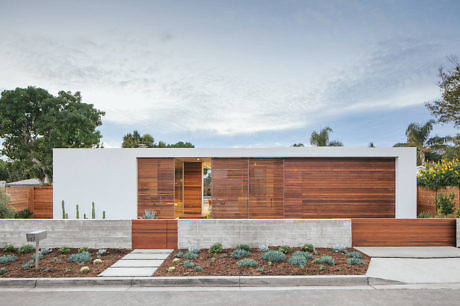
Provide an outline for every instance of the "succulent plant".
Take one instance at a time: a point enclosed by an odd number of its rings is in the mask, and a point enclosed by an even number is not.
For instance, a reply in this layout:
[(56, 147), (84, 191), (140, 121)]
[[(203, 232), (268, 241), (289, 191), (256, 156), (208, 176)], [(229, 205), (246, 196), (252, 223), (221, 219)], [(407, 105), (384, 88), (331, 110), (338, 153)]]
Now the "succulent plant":
[(250, 246), (246, 244), (241, 244), (237, 246), (236, 249), (240, 249), (245, 250), (249, 252), (250, 250)]
[(16, 257), (12, 255), (4, 255), (0, 257), (0, 264), (3, 264), (16, 261)]
[(173, 266), (172, 266), (168, 268), (168, 272), (173, 272), (177, 269)]
[(290, 252), (291, 251), (291, 247), (290, 247), (286, 245), (282, 246), (278, 249), (278, 250), (283, 253), (286, 254)]
[(191, 261), (187, 261), (189, 260), (185, 261), (183, 265), (185, 267), (192, 268), (196, 265)]
[(184, 254), (183, 257), (183, 258), (188, 259), (196, 259), (198, 256), (198, 254), (193, 252), (188, 252)]
[(192, 246), (188, 248), (188, 251), (192, 253), (198, 254), (200, 252), (200, 248), (199, 248)]
[(214, 244), (209, 248), (209, 254), (217, 254), (222, 252), (223, 248), (222, 244), (219, 242), (218, 242)]
[(58, 249), (59, 253), (64, 254), (70, 253), (70, 248), (66, 246), (64, 246)]
[(339, 253), (346, 253), (346, 248), (343, 246), (338, 244), (338, 245), (333, 246), (332, 250), (334, 251), (332, 252)]
[(180, 259), (179, 258), (175, 258), (171, 261), (174, 263), (176, 263), (180, 262)]
[(362, 257), (362, 256), (359, 252), (355, 251), (351, 252), (350, 252), (345, 255), (349, 258), (356, 258), (361, 259)]
[(236, 249), (232, 252), (231, 257), (237, 259), (244, 257), (246, 257), (250, 255), (250, 252), (246, 250), (242, 249)]
[(35, 251), (35, 247), (33, 245), (29, 244), (23, 246), (18, 249), (18, 253), (23, 254), (31, 253)]
[(294, 256), (302, 256), (306, 258), (308, 261), (308, 259), (312, 259), (313, 257), (313, 255), (307, 252), (301, 251), (296, 251), (291, 255)]
[(285, 254), (279, 251), (276, 251), (272, 250), (263, 254), (261, 257), (263, 259), (270, 262), (280, 262), (285, 260), (286, 258)]
[(303, 256), (291, 256), (288, 261), (290, 265), (296, 265), (301, 267), (302, 269), (307, 263), (307, 259)]
[(302, 251), (309, 252), (313, 252), (315, 249), (313, 245), (311, 244), (305, 244), (301, 247)]
[(194, 268), (195, 272), (201, 272), (203, 270), (201, 266), (195, 266)]
[(322, 256), (322, 257), (314, 259), (313, 262), (315, 264), (319, 263), (320, 264), (327, 264), (333, 266), (331, 265), (335, 265), (335, 260), (330, 256)]
[(0, 269), (0, 275), (2, 275), (6, 273), (6, 269), (7, 268), (3, 267), (1, 268)]
[(183, 257), (184, 253), (182, 252), (177, 252), (179, 253), (175, 253), (174, 255), (176, 258), (180, 258)]
[(262, 245), (260, 247), (259, 245), (258, 252), (265, 252), (269, 251), (269, 250), (268, 246)]
[(78, 253), (87, 252), (89, 251), (88, 247), (82, 247), (78, 249)]
[(80, 273), (88, 273), (90, 270), (91, 269), (87, 266), (84, 266), (80, 268)]
[(236, 263), (238, 267), (253, 267), (257, 266), (258, 262), (254, 260), (249, 258), (244, 259), (240, 260)]
[(98, 258), (94, 260), (93, 263), (94, 264), (102, 264), (103, 263), (101, 259), (99, 258)]
[(353, 265), (362, 265), (366, 264), (359, 258), (355, 257), (351, 257), (346, 260), (347, 265), (348, 264)]
[(84, 251), (82, 252), (77, 254), (73, 254), (69, 257), (68, 261), (71, 262), (79, 263), (80, 264), (82, 263), (91, 261), (91, 254), (88, 252)]

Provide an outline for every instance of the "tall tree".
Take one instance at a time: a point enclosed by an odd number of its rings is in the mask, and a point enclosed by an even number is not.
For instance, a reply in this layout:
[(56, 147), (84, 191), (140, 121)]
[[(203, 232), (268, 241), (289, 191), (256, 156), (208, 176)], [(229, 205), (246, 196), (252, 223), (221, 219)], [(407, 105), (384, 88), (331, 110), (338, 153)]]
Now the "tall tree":
[(325, 127), (319, 132), (313, 131), (310, 138), (310, 144), (314, 145), (315, 146), (343, 146), (343, 144), (339, 141), (329, 141), (329, 133), (333, 132), (333, 130), (329, 127)]
[(130, 133), (127, 134), (123, 137), (122, 148), (131, 148), (144, 147), (153, 148), (154, 146), (154, 141), (153, 137), (149, 134), (144, 134), (142, 137), (137, 130), (134, 130), (132, 134)]
[(455, 68), (450, 71), (445, 71), (441, 66), (439, 73), (441, 80), (439, 84), (441, 91), (441, 99), (425, 104), (427, 108), (431, 111), (432, 115), (436, 118), (438, 122), (443, 123), (453, 122), (455, 127), (460, 126), (460, 63), (451, 58), (451, 62), (455, 63)]
[(102, 124), (101, 118), (105, 113), (94, 108), (92, 104), (82, 103), (80, 92), (75, 93), (60, 91), (57, 96), (53, 96), (44, 89), (33, 87), (2, 91), (0, 99), (0, 137), (4, 139), (2, 153), (12, 161), (28, 168), (32, 175), (39, 178), (44, 182), (52, 183), (52, 148), (90, 148), (100, 145), (101, 133), (95, 129)]
[(160, 141), (157, 143), (154, 142), (154, 138), (149, 134), (145, 134), (141, 136), (137, 130), (134, 130), (132, 134), (131, 133), (127, 134), (123, 137), (122, 148), (136, 148), (140, 147), (155, 148), (194, 148), (193, 143), (180, 141), (174, 144), (168, 144), (162, 141)]

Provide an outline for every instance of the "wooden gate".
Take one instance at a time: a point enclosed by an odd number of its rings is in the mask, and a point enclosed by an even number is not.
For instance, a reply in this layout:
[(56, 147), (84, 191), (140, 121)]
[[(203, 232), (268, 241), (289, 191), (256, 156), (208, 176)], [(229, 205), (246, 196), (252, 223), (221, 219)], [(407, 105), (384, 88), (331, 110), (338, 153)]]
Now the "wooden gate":
[(132, 249), (173, 249), (177, 247), (177, 219), (154, 219), (152, 220), (132, 220)]

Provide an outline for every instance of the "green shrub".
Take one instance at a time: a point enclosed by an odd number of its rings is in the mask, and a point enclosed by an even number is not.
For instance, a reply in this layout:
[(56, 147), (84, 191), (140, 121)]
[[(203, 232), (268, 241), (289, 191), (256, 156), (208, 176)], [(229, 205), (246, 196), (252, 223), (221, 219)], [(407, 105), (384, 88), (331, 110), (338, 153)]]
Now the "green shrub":
[(70, 248), (66, 246), (62, 246), (64, 247), (59, 248), (59, 253), (63, 254), (67, 254), (70, 253)]
[(96, 254), (100, 256), (106, 253), (107, 252), (106, 249), (98, 249), (97, 253)]
[(269, 251), (269, 250), (268, 246), (262, 245), (258, 248), (258, 252), (265, 252)]
[(14, 209), (7, 205), (10, 201), (10, 196), (2, 190), (0, 190), (0, 218), (7, 219), (11, 219), (15, 217), (15, 213)]
[(58, 259), (57, 257), (54, 257), (53, 260), (54, 263), (57, 263)]
[(213, 256), (210, 260), (210, 263), (214, 263), (216, 260), (215, 256), (214, 258)]
[(52, 271), (48, 268), (46, 268), (42, 270), (44, 271), (42, 272), (47, 272), (45, 273), (50, 272)]
[(35, 247), (33, 245), (29, 244), (23, 246), (18, 249), (18, 253), (23, 254), (31, 253), (35, 251)]
[(1, 268), (0, 269), (0, 275), (2, 275), (6, 273), (6, 269), (7, 268), (3, 267)]
[(346, 263), (352, 265), (364, 265), (364, 262), (359, 258), (355, 257), (351, 257), (346, 260)]
[(88, 247), (82, 247), (78, 249), (78, 253), (87, 252), (89, 251)]
[(313, 255), (307, 252), (301, 251), (296, 251), (291, 255), (294, 256), (302, 256), (306, 258), (304, 259), (312, 259), (313, 257)]
[(171, 261), (174, 263), (179, 263), (180, 261), (180, 259), (179, 258), (175, 258)]
[(25, 270), (31, 268), (34, 264), (34, 260), (32, 259), (30, 260), (24, 264), (22, 265), (21, 269)]
[(279, 248), (279, 251), (285, 254), (289, 253), (291, 251), (291, 247), (290, 247), (286, 245), (282, 246)]
[(209, 248), (209, 253), (212, 254), (217, 254), (222, 252), (223, 248), (222, 244), (219, 242), (218, 242), (214, 244)]
[(443, 194), (443, 192), (441, 192), (436, 196), (435, 200), (435, 204), (438, 212), (444, 215), (447, 215), (452, 214), (455, 206), (454, 199), (454, 194), (452, 191), (448, 196)]
[(361, 259), (362, 257), (362, 256), (359, 252), (353, 251), (354, 252), (350, 252), (346, 254), (347, 257), (352, 258), (356, 258)]
[(198, 254), (193, 252), (189, 252), (191, 251), (188, 252), (183, 255), (183, 258), (191, 260), (192, 259), (196, 259), (198, 256)]
[(101, 259), (98, 258), (94, 260), (93, 263), (94, 264), (102, 264), (103, 263)]
[(327, 268), (323, 265), (321, 265), (319, 269), (321, 270), (319, 271), (322, 271), (326, 269)]
[(307, 252), (313, 252), (315, 249), (313, 245), (311, 244), (305, 244), (301, 247), (302, 251)]
[(231, 256), (232, 258), (237, 259), (244, 257), (246, 257), (250, 255), (250, 252), (246, 250), (242, 249), (236, 249), (232, 252)]
[(195, 266), (194, 268), (195, 272), (201, 272), (203, 270), (201, 266)]
[(88, 266), (84, 266), (80, 268), (80, 273), (88, 273), (90, 270)]
[(322, 257), (314, 259), (313, 262), (313, 263), (318, 264), (316, 263), (322, 264), (335, 265), (335, 263), (334, 259), (330, 256), (322, 256)]
[(346, 248), (344, 246), (340, 245), (335, 245), (332, 249), (334, 253), (346, 253)]
[(16, 261), (16, 257), (12, 255), (4, 255), (0, 257), (0, 264), (3, 264), (12, 262)]
[(302, 268), (307, 264), (307, 259), (303, 256), (291, 256), (288, 260), (289, 264), (292, 265), (296, 265)]
[(177, 252), (179, 253), (175, 253), (174, 255), (176, 258), (180, 258), (183, 257), (184, 253), (182, 252)]
[(29, 218), (33, 215), (32, 211), (29, 210), (29, 209), (25, 209), (20, 211), (16, 213), (15, 214), (15, 218), (18, 219), (24, 219)]
[(420, 214), (419, 212), (418, 218), (434, 218), (434, 215), (429, 212), (421, 212)]
[(240, 260), (236, 263), (238, 267), (253, 267), (257, 266), (257, 261), (256, 261), (252, 259), (247, 258), (245, 259)]
[(71, 272), (71, 269), (69, 268), (65, 268), (65, 273), (67, 273)]
[(187, 268), (193, 268), (195, 266), (194, 262), (190, 261), (188, 261), (188, 260), (184, 262), (183, 266)]
[(262, 266), (263, 267), (259, 267), (255, 270), (258, 272), (263, 272), (264, 271), (264, 267)]
[(48, 254), (52, 252), (52, 249), (50, 248), (41, 248), (40, 250), (40, 254), (44, 255)]
[(270, 262), (281, 262), (285, 260), (286, 258), (285, 254), (281, 252), (272, 250), (265, 253), (261, 256), (262, 259), (267, 261)]
[(168, 272), (174, 272), (176, 268), (173, 266), (172, 266), (168, 268)]
[(3, 250), (5, 252), (11, 252), (15, 253), (16, 252), (16, 248), (12, 245), (6, 245)]
[(80, 264), (82, 263), (91, 261), (91, 255), (89, 252), (85, 251), (82, 252), (77, 254), (73, 254), (69, 257), (68, 261), (70, 262), (74, 262)]
[(250, 250), (250, 246), (246, 244), (241, 244), (237, 246), (236, 249), (240, 249), (245, 250), (249, 252)]
[[(39, 253), (39, 260), (42, 260), (43, 258), (43, 254)], [(35, 261), (35, 254), (34, 254), (31, 256), (33, 261), (34, 259)]]
[(192, 253), (198, 254), (200, 251), (200, 249), (196, 247), (192, 246), (188, 248), (188, 251)]
[(338, 267), (337, 266), (336, 271), (341, 271), (341, 269), (342, 268)]

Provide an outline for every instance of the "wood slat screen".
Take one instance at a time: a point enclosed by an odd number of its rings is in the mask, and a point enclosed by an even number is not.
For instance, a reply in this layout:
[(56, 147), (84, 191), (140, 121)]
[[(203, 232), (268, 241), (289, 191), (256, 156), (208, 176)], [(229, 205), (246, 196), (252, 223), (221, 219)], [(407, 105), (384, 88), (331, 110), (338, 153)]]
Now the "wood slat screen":
[(132, 249), (172, 249), (177, 248), (177, 220), (155, 219), (157, 220), (132, 220)]
[(34, 202), (32, 212), (33, 210), (33, 218), (38, 219), (53, 219), (53, 186), (41, 186), (34, 188)]
[(248, 218), (248, 159), (235, 159), (217, 158), (212, 160), (212, 195), (213, 199), (212, 204), (212, 213), (214, 218)]
[(138, 166), (138, 218), (144, 215), (146, 209), (156, 212), (156, 218), (165, 219), (174, 218), (174, 159), (170, 158), (137, 158)]
[(202, 197), (202, 162), (184, 162), (184, 213), (187, 214), (197, 215), (201, 215)]
[(456, 219), (399, 219), (361, 218), (359, 219), (352, 219), (352, 245), (355, 246), (456, 246)]
[(370, 217), (391, 218), (395, 217), (395, 163), (394, 158), (288, 158), (284, 162), (284, 205), (286, 218), (359, 218)]
[(249, 159), (249, 218), (259, 219), (270, 218), (284, 218), (283, 197), (283, 159)]

